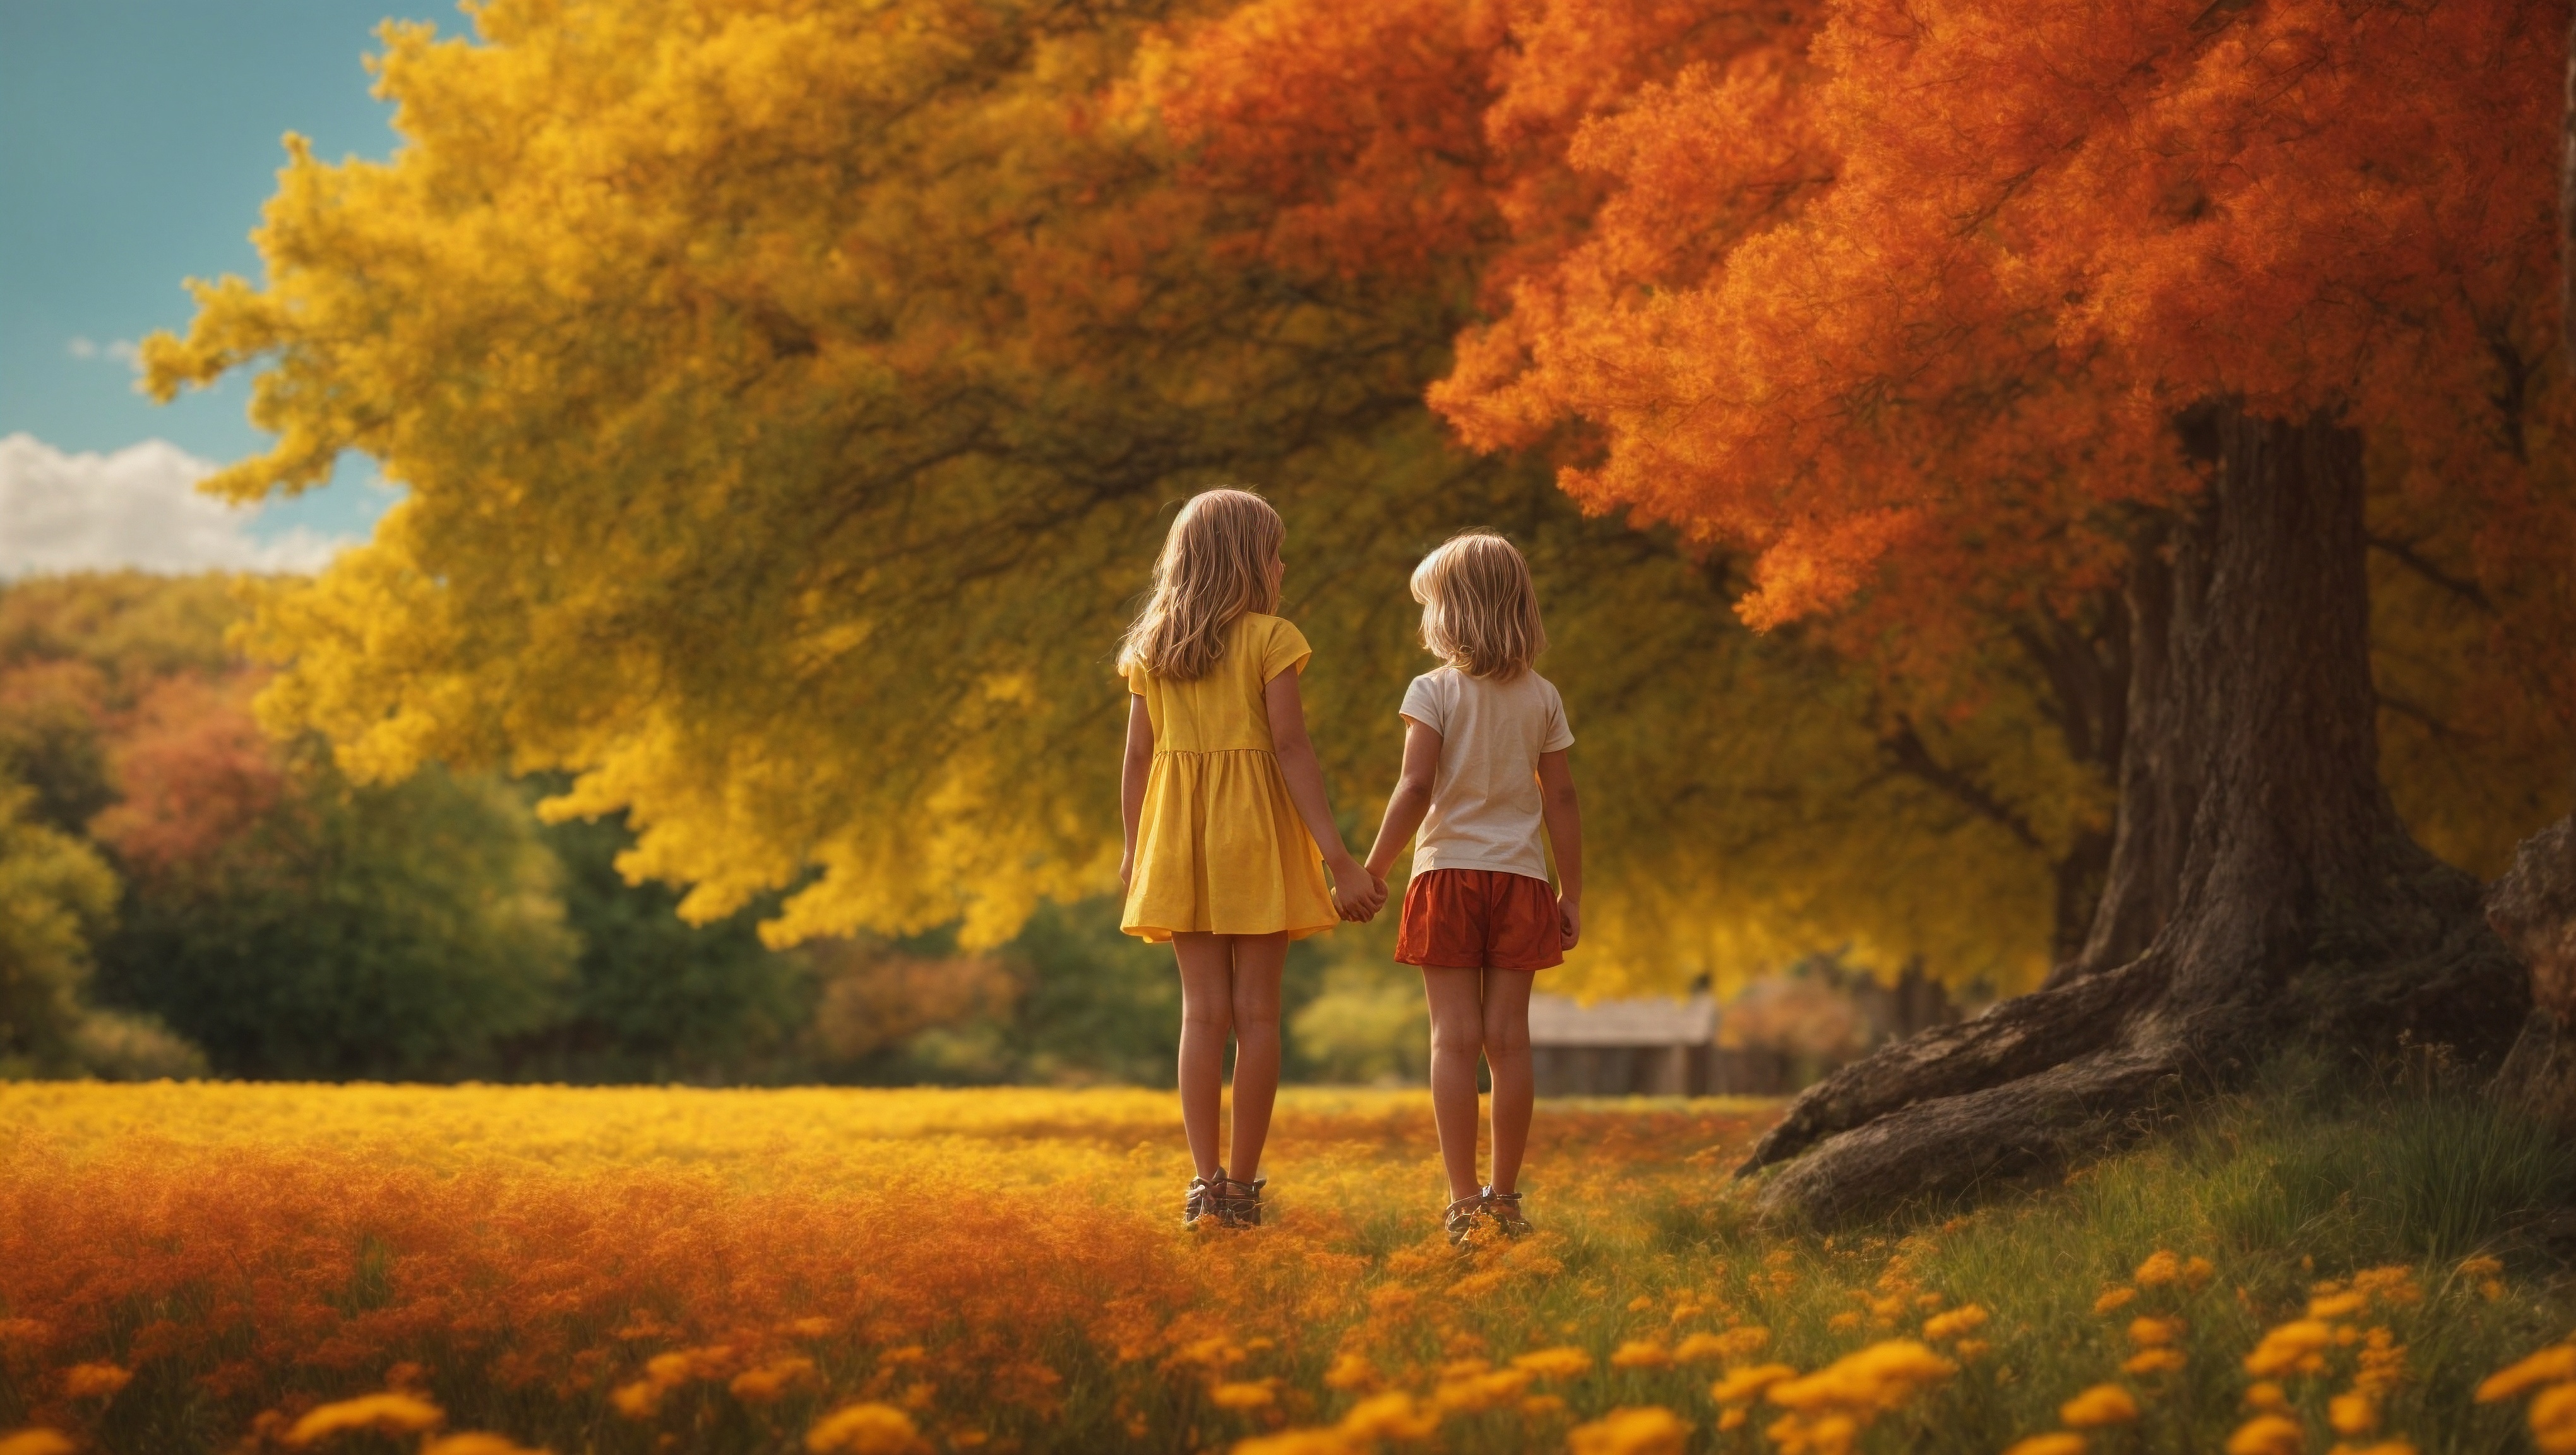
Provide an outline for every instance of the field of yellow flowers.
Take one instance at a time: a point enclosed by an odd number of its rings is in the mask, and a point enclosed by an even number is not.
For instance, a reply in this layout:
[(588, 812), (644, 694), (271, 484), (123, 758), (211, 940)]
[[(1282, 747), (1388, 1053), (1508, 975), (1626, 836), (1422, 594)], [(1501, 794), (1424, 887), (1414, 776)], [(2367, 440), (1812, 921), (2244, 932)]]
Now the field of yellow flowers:
[(1270, 1226), (1189, 1234), (1176, 1221), (1186, 1167), (1168, 1095), (1137, 1091), (869, 1091), (0, 1084), (0, 1455), (104, 1451), (553, 1452), (1203, 1450), (1272, 1455), (1389, 1451), (1976, 1451), (1982, 1455), (2223, 1449), (2236, 1454), (2576, 1450), (2576, 1317), (2545, 1215), (2575, 1187), (2558, 1152), (2470, 1101), (2430, 1093), (2336, 1098), (2290, 1088), (2212, 1106), (2145, 1147), (1962, 1216), (1830, 1238), (1756, 1226), (1724, 1176), (1771, 1109), (1735, 1102), (1542, 1103), (1526, 1188), (1537, 1235), (1454, 1253), (1438, 1234), (1441, 1192), (1426, 1100), (1407, 1093), (1289, 1091), (1275, 1132)]

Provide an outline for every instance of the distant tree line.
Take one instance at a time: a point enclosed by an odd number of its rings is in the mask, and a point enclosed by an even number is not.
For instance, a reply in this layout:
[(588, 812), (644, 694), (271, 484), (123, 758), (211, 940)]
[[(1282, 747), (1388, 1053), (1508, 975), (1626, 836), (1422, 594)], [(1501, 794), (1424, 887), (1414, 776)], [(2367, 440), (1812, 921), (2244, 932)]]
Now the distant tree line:
[[(905, 939), (827, 939), (776, 952), (755, 931), (774, 899), (700, 926), (681, 919), (677, 890), (624, 879), (616, 860), (634, 841), (621, 816), (541, 824), (532, 806), (562, 782), (431, 770), (387, 787), (352, 784), (314, 737), (273, 737), (257, 723), (253, 702), (266, 677), (226, 644), (242, 611), (233, 579), (123, 574), (34, 579), (0, 586), (0, 1075), (746, 1082), (1162, 1081), (1179, 1013), (1166, 955), (1120, 937), (1107, 903), (1044, 908), (1005, 946), (968, 955), (946, 930)], [(1312, 999), (1323, 975), (1311, 954), (1299, 962), (1294, 999)]]

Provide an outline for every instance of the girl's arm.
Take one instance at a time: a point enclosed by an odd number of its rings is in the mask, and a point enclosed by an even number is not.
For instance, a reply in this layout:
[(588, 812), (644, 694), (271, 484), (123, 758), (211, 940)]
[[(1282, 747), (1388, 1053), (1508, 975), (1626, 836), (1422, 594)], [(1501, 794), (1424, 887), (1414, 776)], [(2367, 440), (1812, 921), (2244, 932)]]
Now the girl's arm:
[(1275, 754), (1293, 802), (1319, 848), (1332, 876), (1336, 909), (1347, 917), (1372, 915), (1383, 902), (1384, 892), (1350, 853), (1332, 817), (1319, 761), (1306, 731), (1295, 669), (1283, 670), (1265, 685), (1265, 700)]
[(1154, 731), (1144, 696), (1130, 694), (1131, 708), (1127, 726), (1121, 778), (1121, 798), (1124, 844), (1119, 876), (1123, 888), (1129, 884), (1133, 872), (1141, 818), (1155, 745)]
[(1579, 803), (1568, 760), (1568, 750), (1562, 749), (1539, 755), (1538, 774), (1542, 790), (1544, 820), (1556, 862), (1559, 885), (1558, 900), (1562, 949), (1575, 948), (1581, 934), (1582, 862), (1582, 839)]
[(1427, 725), (1408, 716), (1400, 779), (1388, 802), (1379, 832), (1364, 865), (1373, 877), (1383, 881), (1406, 844), (1413, 839), (1430, 806), (1443, 744), (1442, 735)]

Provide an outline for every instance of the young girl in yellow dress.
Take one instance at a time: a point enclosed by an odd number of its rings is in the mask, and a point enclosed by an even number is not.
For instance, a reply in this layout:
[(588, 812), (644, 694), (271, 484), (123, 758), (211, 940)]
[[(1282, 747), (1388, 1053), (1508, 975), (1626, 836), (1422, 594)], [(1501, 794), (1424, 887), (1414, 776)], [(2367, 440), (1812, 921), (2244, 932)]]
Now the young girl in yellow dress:
[[(1276, 614), (1283, 575), (1284, 523), (1266, 501), (1230, 488), (1198, 494), (1179, 512), (1155, 565), (1151, 597), (1125, 635), (1117, 663), (1131, 693), (1122, 783), (1124, 931), (1174, 947), (1183, 984), (1183, 1022), (1177, 1070), (1185, 1130), (1196, 1172), (1185, 1201), (1184, 1222), (1257, 1227), (1264, 1179), (1257, 1175), (1280, 1070), (1280, 978), (1289, 942), (1377, 912), (1387, 892), (1350, 854), (1332, 818), (1319, 765), (1306, 732), (1297, 682), (1311, 651), (1299, 630)], [(1219, 1159), (1218, 1127), (1223, 1059), (1229, 1033), (1236, 1043), (1231, 1174)]]

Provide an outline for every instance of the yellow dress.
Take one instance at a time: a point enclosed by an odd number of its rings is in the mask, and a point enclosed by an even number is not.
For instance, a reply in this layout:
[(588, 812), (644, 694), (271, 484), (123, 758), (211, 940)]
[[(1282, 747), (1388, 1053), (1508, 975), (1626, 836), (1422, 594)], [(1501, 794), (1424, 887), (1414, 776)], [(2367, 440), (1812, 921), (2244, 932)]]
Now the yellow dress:
[(1124, 931), (1158, 943), (1184, 931), (1302, 937), (1330, 929), (1339, 922), (1324, 875), (1320, 850), (1293, 804), (1275, 754), (1264, 689), (1282, 670), (1302, 671), (1312, 651), (1297, 628), (1278, 616), (1247, 612), (1227, 628), (1224, 654), (1206, 677), (1178, 682), (1133, 669), (1127, 674), (1130, 691), (1145, 699), (1156, 743), (1121, 926)]

